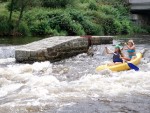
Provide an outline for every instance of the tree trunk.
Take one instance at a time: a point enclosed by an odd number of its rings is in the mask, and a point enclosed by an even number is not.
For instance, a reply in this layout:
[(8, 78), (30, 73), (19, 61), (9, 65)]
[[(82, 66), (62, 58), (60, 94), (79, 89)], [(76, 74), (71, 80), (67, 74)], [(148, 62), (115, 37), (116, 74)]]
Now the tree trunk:
[(24, 0), (22, 0), (21, 3), (21, 8), (19, 17), (17, 23), (16, 28), (18, 29), (19, 26), (22, 18), (23, 16), (23, 12), (25, 8), (26, 4), (25, 5)]
[(11, 0), (10, 13), (8, 22), (10, 23), (11, 19), (12, 19), (13, 9), (14, 0)]
[(10, 12), (8, 22), (9, 25), (8, 34), (11, 35), (11, 32), (12, 28), (11, 23), (13, 12), (13, 10), (14, 0), (11, 0), (10, 8)]

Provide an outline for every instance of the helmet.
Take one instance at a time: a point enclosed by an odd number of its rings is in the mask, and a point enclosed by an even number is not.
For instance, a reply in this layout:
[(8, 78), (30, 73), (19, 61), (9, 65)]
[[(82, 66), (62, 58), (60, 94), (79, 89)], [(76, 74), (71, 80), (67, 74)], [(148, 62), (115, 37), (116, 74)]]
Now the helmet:
[(120, 48), (118, 49), (122, 48), (118, 45), (115, 45), (115, 48)]

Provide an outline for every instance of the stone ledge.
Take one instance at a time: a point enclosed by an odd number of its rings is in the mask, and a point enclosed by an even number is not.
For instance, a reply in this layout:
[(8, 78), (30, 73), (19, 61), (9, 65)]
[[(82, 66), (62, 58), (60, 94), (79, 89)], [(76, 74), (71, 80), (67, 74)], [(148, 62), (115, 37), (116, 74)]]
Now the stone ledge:
[[(21, 62), (26, 63), (26, 62), (28, 63), (38, 61), (47, 61), (47, 60), (52, 62), (60, 60), (71, 57), (78, 54), (85, 52), (87, 52), (88, 48), (88, 43), (89, 43), (87, 38), (85, 36), (84, 38), (79, 36), (55, 36), (57, 37), (52, 37), (48, 38), (38, 41), (24, 45), (20, 46), (17, 47), (15, 51), (15, 57), (17, 62)], [(92, 38), (90, 38), (92, 45), (108, 44), (112, 43), (113, 37), (114, 36), (92, 36)]]

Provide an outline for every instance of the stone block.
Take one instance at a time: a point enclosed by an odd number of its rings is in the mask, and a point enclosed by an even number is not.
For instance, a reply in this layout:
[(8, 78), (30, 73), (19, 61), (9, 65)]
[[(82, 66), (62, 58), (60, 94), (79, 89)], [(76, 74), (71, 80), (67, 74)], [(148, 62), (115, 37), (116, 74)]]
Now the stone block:
[[(18, 47), (15, 52), (15, 57), (17, 62), (26, 62), (43, 61), (48, 60), (52, 62), (54, 61), (58, 61), (63, 59), (68, 58), (81, 53), (86, 52), (87, 52), (88, 46), (88, 39), (86, 38), (82, 38), (78, 36), (74, 37), (68, 36), (63, 36), (61, 37), (53, 37), (45, 39), (38, 41), (25, 45)], [(112, 38), (108, 36), (108, 37), (93, 36), (95, 37), (91, 38), (93, 46), (94, 45), (101, 44), (101, 43), (106, 44), (112, 43)]]
[(15, 51), (15, 58), (19, 60), (21, 59), (24, 60), (28, 60), (28, 59), (30, 56), (30, 51), (28, 51), (22, 50), (24, 51), (20, 50), (16, 50), (18, 51)]

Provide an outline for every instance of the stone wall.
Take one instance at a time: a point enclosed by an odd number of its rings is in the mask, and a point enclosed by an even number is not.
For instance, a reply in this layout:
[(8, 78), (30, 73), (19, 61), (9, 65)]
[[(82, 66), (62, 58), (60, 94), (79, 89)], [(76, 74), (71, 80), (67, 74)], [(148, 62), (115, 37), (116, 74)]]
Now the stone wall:
[[(52, 37), (48, 38), (38, 41), (28, 44), (17, 47), (15, 51), (15, 57), (17, 62), (26, 62), (30, 63), (37, 61), (45, 61), (47, 60), (53, 62), (57, 61), (74, 56), (81, 53), (87, 52), (88, 48), (88, 38), (84, 37), (77, 36), (75, 37), (70, 37), (72, 36), (65, 37), (61, 36), (59, 37)], [(112, 43), (113, 38), (110, 36), (93, 36), (91, 39), (90, 37), (92, 45), (107, 44), (105, 43), (109, 44)]]

